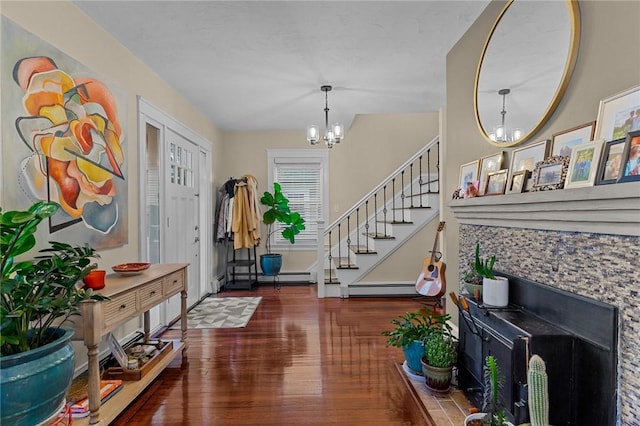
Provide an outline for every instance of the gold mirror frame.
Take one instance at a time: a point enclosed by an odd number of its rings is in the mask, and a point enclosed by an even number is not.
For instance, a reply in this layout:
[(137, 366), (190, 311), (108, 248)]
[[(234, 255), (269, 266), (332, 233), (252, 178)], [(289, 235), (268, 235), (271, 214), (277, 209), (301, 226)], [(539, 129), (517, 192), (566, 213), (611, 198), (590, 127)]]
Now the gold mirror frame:
[[(479, 85), (482, 67), (491, 39), (506, 13), (516, 0), (508, 0), (506, 4), (498, 16), (489, 33), (485, 42), (478, 64), (475, 77), (474, 90), (474, 110), (477, 126), (481, 134), (487, 142), (495, 146), (506, 147), (515, 146), (523, 143), (537, 133), (546, 122), (559, 103), (566, 90), (577, 59), (580, 35), (580, 13), (577, 0), (565, 0), (571, 27), (570, 30), (571, 37), (563, 73), (561, 78), (555, 91), (542, 115), (536, 121), (532, 128), (525, 129), (521, 138), (513, 141), (498, 142), (491, 139), (481, 120), (478, 102)], [(499, 117), (500, 111), (496, 109), (496, 116)], [(498, 100), (498, 93), (496, 90), (496, 100)]]

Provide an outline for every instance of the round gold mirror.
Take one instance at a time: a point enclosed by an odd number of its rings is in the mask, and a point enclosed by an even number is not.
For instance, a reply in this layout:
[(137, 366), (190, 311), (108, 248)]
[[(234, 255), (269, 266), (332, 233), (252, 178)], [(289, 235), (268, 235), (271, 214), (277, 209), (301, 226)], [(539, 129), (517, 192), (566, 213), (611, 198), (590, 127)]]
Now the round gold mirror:
[(580, 30), (580, 18), (577, 0), (539, 2), (510, 0), (506, 4), (493, 26), (485, 43), (476, 74), (474, 93), (474, 106), (477, 125), (484, 138), (493, 145), (507, 147), (523, 143), (541, 128), (557, 106), (566, 89), (577, 58)]

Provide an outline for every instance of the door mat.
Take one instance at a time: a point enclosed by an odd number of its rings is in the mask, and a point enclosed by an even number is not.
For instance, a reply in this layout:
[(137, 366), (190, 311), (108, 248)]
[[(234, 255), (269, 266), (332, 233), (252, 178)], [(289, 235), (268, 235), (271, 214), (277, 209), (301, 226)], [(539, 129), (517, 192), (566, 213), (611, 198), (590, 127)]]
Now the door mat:
[[(187, 317), (187, 329), (193, 329), (224, 328), (242, 328), (246, 326), (261, 301), (262, 297), (208, 297), (188, 312)], [(180, 320), (171, 327), (173, 329), (180, 329)]]

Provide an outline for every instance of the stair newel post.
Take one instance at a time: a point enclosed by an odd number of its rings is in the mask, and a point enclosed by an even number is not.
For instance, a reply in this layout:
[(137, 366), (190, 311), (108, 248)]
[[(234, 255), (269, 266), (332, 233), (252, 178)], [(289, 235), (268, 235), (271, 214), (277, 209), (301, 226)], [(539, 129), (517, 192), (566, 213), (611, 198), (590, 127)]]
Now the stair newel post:
[[(424, 207), (423, 202), (423, 194), (422, 187), (424, 180), (423, 182), (422, 162), (423, 157), (421, 154), (419, 157), (419, 177), (418, 181), (420, 190), (420, 208)], [(428, 188), (430, 188), (430, 183), (428, 180)]]
[(369, 240), (368, 236), (369, 232), (369, 215), (368, 211), (369, 201), (368, 199), (365, 203), (365, 235), (367, 235), (366, 242), (366, 248), (368, 252), (369, 250)]
[(317, 290), (318, 298), (322, 298), (326, 297), (325, 284), (324, 253), (324, 244), (319, 243), (324, 241), (324, 220), (317, 220), (317, 242), (318, 240), (317, 249), (317, 262), (316, 272)]
[(350, 267), (351, 265), (351, 258), (350, 260), (351, 254), (351, 248), (350, 227), (350, 217), (352, 216), (348, 215), (346, 220), (347, 222), (347, 235), (346, 239), (347, 245), (347, 261), (348, 259), (347, 266)]
[(413, 178), (413, 162), (412, 162), (409, 167), (410, 167), (410, 181), (411, 207), (412, 209), (414, 206), (414, 202), (413, 195), (414, 197)]

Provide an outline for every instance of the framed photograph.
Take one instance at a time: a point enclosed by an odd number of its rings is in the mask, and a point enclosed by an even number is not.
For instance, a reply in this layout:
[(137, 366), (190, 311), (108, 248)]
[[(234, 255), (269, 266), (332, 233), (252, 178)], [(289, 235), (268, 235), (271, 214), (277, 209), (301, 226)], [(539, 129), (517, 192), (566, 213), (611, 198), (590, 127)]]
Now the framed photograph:
[(627, 135), (623, 157), (623, 166), (621, 175), (618, 180), (618, 182), (623, 182), (640, 181), (640, 130), (629, 132)]
[(488, 156), (481, 157), (479, 167), (479, 179), (480, 186), (479, 191), (479, 195), (483, 195), (483, 192), (487, 185), (488, 175), (490, 173), (499, 171), (503, 168), (504, 152), (502, 151)]
[(550, 139), (549, 139), (531, 144), (522, 148), (514, 149), (511, 153), (510, 175), (507, 182), (509, 183), (508, 187), (510, 187), (515, 173), (526, 170), (529, 171), (533, 171), (537, 162), (542, 161), (549, 156)]
[(460, 166), (459, 187), (462, 191), (465, 191), (469, 182), (473, 183), (473, 182), (478, 180), (478, 171), (479, 159), (471, 162), (464, 164)]
[(494, 172), (489, 172), (487, 175), (487, 182), (484, 191), (484, 196), (495, 195), (500, 195), (504, 194), (507, 180), (508, 169), (504, 169)]
[(571, 155), (565, 184), (564, 188), (573, 188), (590, 186), (594, 185), (597, 169), (603, 143), (602, 139), (582, 144), (573, 147)]
[(595, 120), (572, 128), (561, 131), (552, 135), (552, 143), (551, 156), (560, 156), (569, 157), (574, 146), (594, 140), (594, 133), (596, 124)]
[(532, 192), (539, 191), (563, 189), (566, 177), (568, 168), (569, 157), (563, 156), (552, 156), (536, 164), (533, 176)]
[(611, 184), (616, 183), (620, 175), (626, 139), (617, 139), (617, 140), (606, 142), (603, 147), (598, 169), (596, 176), (595, 185)]
[(637, 86), (600, 101), (597, 119), (597, 126), (595, 134), (596, 139), (602, 138), (606, 141), (610, 141), (626, 137), (627, 133), (636, 130), (640, 130), (640, 86)]
[(532, 171), (526, 170), (521, 170), (512, 173), (507, 185), (506, 192), (507, 194), (514, 193), (520, 193), (524, 192), (528, 180), (529, 180)]

